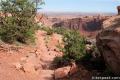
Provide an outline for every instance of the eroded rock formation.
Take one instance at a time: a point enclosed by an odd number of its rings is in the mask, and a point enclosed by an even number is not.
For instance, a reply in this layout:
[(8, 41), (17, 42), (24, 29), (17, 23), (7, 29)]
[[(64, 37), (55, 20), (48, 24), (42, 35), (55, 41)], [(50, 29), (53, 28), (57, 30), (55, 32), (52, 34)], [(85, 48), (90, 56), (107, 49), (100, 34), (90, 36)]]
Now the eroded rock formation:
[(106, 62), (109, 68), (111, 68), (112, 71), (117, 74), (120, 75), (120, 16), (115, 16), (117, 17), (110, 18), (110, 19), (105, 21), (103, 25), (103, 30), (98, 34), (96, 38), (97, 40), (97, 46), (102, 55), (103, 55), (104, 59)]
[(53, 26), (54, 27), (63, 27), (71, 29), (78, 30), (82, 33), (86, 33), (84, 34), (86, 35), (88, 31), (88, 34), (93, 32), (97, 32), (97, 31), (101, 30), (103, 21), (109, 18), (110, 17), (103, 16), (105, 17), (97, 16), (85, 16), (87, 17), (77, 18), (69, 19), (60, 21), (55, 23)]
[(59, 23), (54, 24), (53, 26), (57, 27), (64, 26), (62, 27), (67, 27), (71, 29), (75, 29), (78, 30), (79, 28), (79, 30), (83, 29), (87, 31), (93, 31), (101, 29), (102, 22), (106, 19), (102, 18), (101, 20), (98, 16), (97, 18), (90, 18), (92, 19), (88, 18), (75, 18), (66, 20)]

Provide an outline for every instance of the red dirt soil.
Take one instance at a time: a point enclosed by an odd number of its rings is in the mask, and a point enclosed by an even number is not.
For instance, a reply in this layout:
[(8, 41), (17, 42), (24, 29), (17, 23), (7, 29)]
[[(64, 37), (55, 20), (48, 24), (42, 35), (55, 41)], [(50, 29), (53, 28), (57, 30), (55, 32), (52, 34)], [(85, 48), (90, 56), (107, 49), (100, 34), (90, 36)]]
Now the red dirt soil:
[[(55, 80), (54, 77), (54, 71), (55, 70), (51, 69), (51, 65), (53, 61), (56, 56), (61, 56), (63, 55), (56, 46), (59, 44), (63, 45), (62, 44), (62, 36), (54, 33), (53, 35), (49, 36), (47, 35), (45, 31), (41, 31), (39, 29), (36, 33), (36, 45), (18, 45), (20, 46), (5, 44), (6, 43), (1, 43), (0, 48), (0, 80)], [(89, 72), (85, 69), (81, 67), (79, 69), (79, 73), (72, 76), (71, 75), (71, 80), (86, 80), (90, 79), (90, 72)], [(26, 57), (26, 62), (22, 64), (23, 67), (21, 68), (20, 69), (22, 61), (25, 60)], [(34, 69), (35, 65), (40, 65), (39, 66), (39, 67), (37, 66), (37, 70)], [(62, 80), (70, 80), (66, 78), (64, 79), (59, 79)], [(34, 68), (33, 66), (34, 64)]]
[[(20, 59), (25, 57), (28, 54), (32, 52), (35, 52), (36, 49), (37, 51), (36, 53), (40, 60), (39, 61), (43, 64), (48, 66), (49, 67), (53, 60), (57, 55), (62, 55), (62, 53), (58, 51), (54, 51), (53, 47), (54, 48), (56, 48), (56, 45), (57, 41), (61, 39), (62, 38), (58, 37), (60, 35), (55, 34), (51, 36), (51, 41), (50, 39), (49, 45), (51, 45), (54, 47), (47, 46), (51, 48), (48, 52), (48, 48), (46, 47), (45, 36), (46, 38), (46, 33), (43, 31), (37, 31), (36, 34), (36, 45), (33, 46), (27, 45), (20, 46), (20, 50), (19, 47), (17, 51), (10, 48), (14, 46), (13, 45), (3, 44), (1, 44), (0, 51), (0, 80), (52, 80), (53, 78), (53, 76), (54, 70), (50, 70), (49, 68), (41, 69), (35, 72), (36, 73), (32, 72), (25, 72), (21, 70), (16, 69), (14, 65), (13, 64), (20, 62)], [(17, 47), (16, 45), (15, 47)]]

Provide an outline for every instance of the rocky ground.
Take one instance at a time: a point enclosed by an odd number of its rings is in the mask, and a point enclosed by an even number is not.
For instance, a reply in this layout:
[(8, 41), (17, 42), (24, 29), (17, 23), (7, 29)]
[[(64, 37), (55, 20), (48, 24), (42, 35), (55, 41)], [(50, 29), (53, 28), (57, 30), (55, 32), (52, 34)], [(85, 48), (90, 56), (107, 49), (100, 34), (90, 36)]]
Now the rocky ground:
[[(47, 39), (48, 37), (44, 31), (38, 31), (36, 34), (36, 45), (34, 46), (25, 45), (17, 47), (17, 46), (10, 45), (6, 44), (1, 44), (0, 49), (0, 80), (52, 80), (53, 78), (54, 70), (50, 70), (49, 67), (50, 67), (53, 60), (56, 56), (60, 56), (63, 54), (58, 50), (57, 50), (56, 46), (61, 39), (61, 36), (56, 34), (55, 34), (50, 37), (49, 36), (49, 40)], [(48, 42), (46, 41), (48, 40)]]
[[(59, 51), (59, 50), (56, 46), (61, 44), (62, 46), (62, 36), (57, 34), (54, 34), (50, 36), (47, 35), (45, 31), (40, 31), (40, 30), (36, 32), (36, 44), (32, 45), (18, 45), (20, 46), (5, 44), (6, 43), (1, 43), (0, 48), (0, 80), (60, 80), (58, 79), (62, 77), (66, 77), (65, 79), (59, 79), (61, 80), (68, 80), (68, 78), (71, 78), (72, 80), (76, 80), (82, 77), (85, 77), (86, 79), (86, 75), (89, 75), (89, 72), (83, 68), (78, 69), (78, 68), (75, 63), (71, 66), (68, 66), (56, 69), (53, 69), (51, 68), (52, 64), (53, 61), (56, 56), (62, 56), (63, 53)], [(78, 72), (76, 71), (80, 71), (82, 72), (82, 76), (80, 73), (78, 73), (74, 75), (73, 73)], [(69, 73), (73, 75), (72, 77), (68, 75)]]

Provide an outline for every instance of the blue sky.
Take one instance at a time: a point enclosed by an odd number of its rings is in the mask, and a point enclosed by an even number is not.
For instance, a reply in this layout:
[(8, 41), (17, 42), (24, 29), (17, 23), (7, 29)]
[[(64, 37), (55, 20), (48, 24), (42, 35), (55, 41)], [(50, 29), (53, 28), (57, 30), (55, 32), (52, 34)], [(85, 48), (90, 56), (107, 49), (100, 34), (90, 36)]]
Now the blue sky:
[(46, 11), (61, 12), (95, 12), (99, 13), (100, 12), (110, 12), (115, 13), (117, 12), (116, 7), (116, 6), (120, 5), (120, 0), (45, 0), (45, 5), (42, 6), (42, 10), (40, 11)]

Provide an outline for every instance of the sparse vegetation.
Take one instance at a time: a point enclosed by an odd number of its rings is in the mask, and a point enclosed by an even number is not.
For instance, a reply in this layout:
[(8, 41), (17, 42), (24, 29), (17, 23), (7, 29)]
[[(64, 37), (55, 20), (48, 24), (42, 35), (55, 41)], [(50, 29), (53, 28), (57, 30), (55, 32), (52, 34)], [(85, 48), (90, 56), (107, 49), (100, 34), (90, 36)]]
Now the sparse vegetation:
[(63, 36), (71, 30), (61, 27), (56, 27), (58, 28), (53, 28), (55, 33), (63, 35)]
[(77, 61), (78, 60), (85, 55), (85, 38), (81, 36), (79, 32), (75, 30), (72, 30), (64, 28), (58, 27), (59, 28), (54, 28), (42, 27), (41, 29), (47, 32), (48, 35), (50, 35), (54, 33), (60, 34), (63, 35), (64, 47), (65, 48), (60, 47), (60, 45), (56, 47), (59, 47), (62, 52), (64, 53), (63, 57), (56, 57), (54, 61), (54, 63), (60, 66), (60, 65), (63, 66), (68, 64), (72, 61)]
[(65, 33), (64, 39), (63, 39), (65, 44), (64, 48), (64, 52), (67, 57), (68, 55), (69, 60), (70, 59), (76, 60), (75, 61), (80, 59), (85, 53), (85, 40), (81, 35), (80, 37), (80, 33), (76, 31), (72, 31), (68, 32), (66, 35)]
[(59, 29), (55, 28), (54, 31), (55, 32), (59, 34), (61, 34), (65, 37), (63, 38), (64, 44), (64, 48), (62, 50), (63, 54), (64, 53), (63, 57), (56, 57), (55, 59), (55, 63), (59, 65), (64, 64), (64, 65), (68, 64), (72, 61), (77, 61), (78, 60), (85, 55), (85, 38), (81, 36), (79, 32), (74, 30), (71, 30), (63, 28), (57, 28)]
[(34, 37), (35, 29), (36, 31), (37, 27), (34, 21), (35, 13), (35, 8), (33, 3), (32, 3), (28, 0), (4, 0), (6, 1), (1, 1), (0, 5), (1, 9), (1, 11), (3, 14), (3, 16), (0, 16), (1, 20), (0, 29), (0, 36), (3, 41), (10, 43), (12, 43), (16, 41), (23, 43), (28, 43), (33, 42), (35, 38)]
[(41, 27), (43, 28), (39, 28), (47, 32), (47, 35), (51, 35), (55, 32), (54, 31), (52, 28), (46, 27)]

